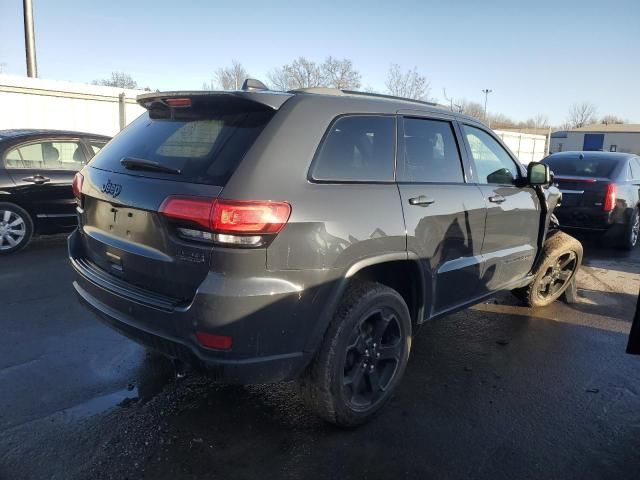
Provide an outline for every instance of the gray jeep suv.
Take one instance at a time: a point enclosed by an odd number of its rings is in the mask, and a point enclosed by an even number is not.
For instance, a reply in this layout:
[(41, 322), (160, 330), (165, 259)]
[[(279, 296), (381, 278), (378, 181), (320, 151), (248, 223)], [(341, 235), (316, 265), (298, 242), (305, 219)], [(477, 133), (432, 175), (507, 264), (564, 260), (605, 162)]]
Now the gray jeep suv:
[(149, 93), (137, 99), (148, 111), (119, 134), (75, 178), (79, 226), (69, 239), (69, 258), (77, 273), (74, 286), (81, 300), (114, 328), (141, 343), (208, 372), (224, 383), (265, 383), (298, 379), (307, 404), (322, 417), (341, 426), (362, 423), (380, 409), (397, 387), (409, 358), (412, 336), (420, 324), (482, 301), (498, 290), (512, 290), (531, 305), (545, 305), (559, 297), (572, 279), (583, 255), (580, 244), (567, 235), (549, 230), (552, 212), (559, 198), (546, 165), (532, 164), (525, 170), (492, 132), (473, 119), (412, 100), (329, 89), (277, 92), (247, 87), (243, 91)]

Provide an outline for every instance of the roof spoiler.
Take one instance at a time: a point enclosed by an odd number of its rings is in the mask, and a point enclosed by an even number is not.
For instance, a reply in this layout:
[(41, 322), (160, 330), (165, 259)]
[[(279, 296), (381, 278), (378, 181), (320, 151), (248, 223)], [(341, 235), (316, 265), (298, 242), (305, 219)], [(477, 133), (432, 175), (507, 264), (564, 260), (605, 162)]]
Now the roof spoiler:
[(185, 91), (153, 92), (140, 95), (136, 98), (138, 104), (147, 109), (153, 105), (164, 104), (167, 108), (169, 105), (165, 100), (190, 99), (195, 103), (199, 103), (216, 104), (223, 108), (228, 107), (267, 109), (276, 110), (280, 108), (285, 101), (289, 99), (292, 95), (284, 93), (265, 91), (261, 89), (241, 91)]

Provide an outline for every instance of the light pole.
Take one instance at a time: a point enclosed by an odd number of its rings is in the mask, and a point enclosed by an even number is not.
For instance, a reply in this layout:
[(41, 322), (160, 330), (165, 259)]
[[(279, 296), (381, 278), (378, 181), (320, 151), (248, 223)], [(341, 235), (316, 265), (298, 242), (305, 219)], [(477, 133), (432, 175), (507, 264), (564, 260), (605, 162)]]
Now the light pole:
[(484, 111), (484, 116), (485, 122), (487, 119), (487, 107), (488, 95), (493, 92), (492, 91), (491, 89), (484, 89), (481, 91), (485, 94)]
[(27, 77), (37, 77), (37, 68), (35, 46), (35, 38), (33, 16), (32, 0), (23, 0), (24, 27), (27, 73)]

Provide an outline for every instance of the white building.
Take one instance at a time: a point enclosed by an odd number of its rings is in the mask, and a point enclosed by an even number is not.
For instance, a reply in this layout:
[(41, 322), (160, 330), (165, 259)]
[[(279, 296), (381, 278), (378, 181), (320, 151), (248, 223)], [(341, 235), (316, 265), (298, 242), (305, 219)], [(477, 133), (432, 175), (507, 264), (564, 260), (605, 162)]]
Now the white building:
[(507, 130), (494, 130), (495, 134), (500, 137), (503, 141), (516, 156), (522, 164), (526, 165), (533, 161), (540, 161), (546, 156), (547, 152), (546, 148), (547, 138), (545, 135), (533, 134)]
[(22, 128), (71, 130), (112, 136), (144, 112), (144, 108), (136, 104), (136, 97), (145, 91), (102, 86), (8, 75), (0, 75), (0, 130)]
[(566, 131), (559, 131), (551, 133), (551, 153), (563, 151), (601, 151), (622, 152), (640, 154), (640, 124), (594, 124)]

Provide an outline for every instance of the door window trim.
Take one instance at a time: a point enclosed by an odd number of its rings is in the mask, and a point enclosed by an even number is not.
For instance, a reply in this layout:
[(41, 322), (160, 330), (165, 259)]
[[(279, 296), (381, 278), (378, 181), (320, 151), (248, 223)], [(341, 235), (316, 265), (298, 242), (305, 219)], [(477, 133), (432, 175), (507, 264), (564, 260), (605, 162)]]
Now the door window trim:
[[(88, 164), (86, 148), (83, 142), (83, 139), (79, 137), (43, 137), (45, 138), (32, 139), (10, 145), (3, 153), (2, 158), (2, 164), (5, 169), (10, 170), (39, 170), (38, 168), (30, 167), (21, 167), (9, 166), (6, 159), (7, 155), (14, 150), (16, 150), (31, 145), (49, 142), (54, 143), (56, 142), (61, 143), (76, 143), (79, 145), (84, 156), (84, 161), (82, 162), (82, 166)], [(42, 168), (41, 171), (78, 171), (73, 169), (66, 169), (62, 168), (48, 169)]]
[[(396, 184), (405, 185), (464, 185), (470, 183), (463, 152), (455, 122), (454, 117), (431, 115), (420, 115), (420, 112), (411, 112), (407, 111), (398, 115), (397, 124), (396, 147), (396, 157), (395, 174)], [(454, 182), (415, 181), (399, 180), (397, 175), (400, 166), (400, 162), (402, 162), (401, 168), (404, 169), (404, 155), (400, 155), (399, 152), (404, 152), (404, 119), (415, 119), (419, 120), (445, 122), (450, 125), (454, 140), (457, 148), (462, 176), (462, 181)]]
[[(385, 113), (372, 113), (363, 112), (359, 113), (347, 113), (338, 115), (333, 118), (330, 123), (317, 146), (312, 160), (307, 171), (307, 182), (314, 184), (371, 184), (392, 185), (396, 183), (396, 177), (398, 150), (398, 115)], [(360, 180), (318, 179), (313, 177), (313, 172), (319, 156), (322, 149), (335, 124), (341, 119), (347, 117), (392, 117), (394, 120), (394, 126), (393, 130), (394, 134), (393, 144), (394, 144), (392, 179), (383, 181), (379, 180)]]
[[(483, 125), (465, 121), (458, 121), (460, 133), (463, 142), (470, 167), (472, 171), (472, 177), (476, 185), (491, 185), (507, 187), (511, 186), (518, 187), (517, 183), (521, 183), (526, 176), (526, 173), (522, 164), (514, 156), (510, 150), (498, 136), (493, 133)], [(505, 151), (514, 164), (518, 175), (514, 183), (510, 184), (484, 183), (480, 183), (477, 173), (477, 168), (474, 161), (470, 145), (469, 144), (464, 130), (464, 126), (475, 128), (485, 133), (495, 140)]]

